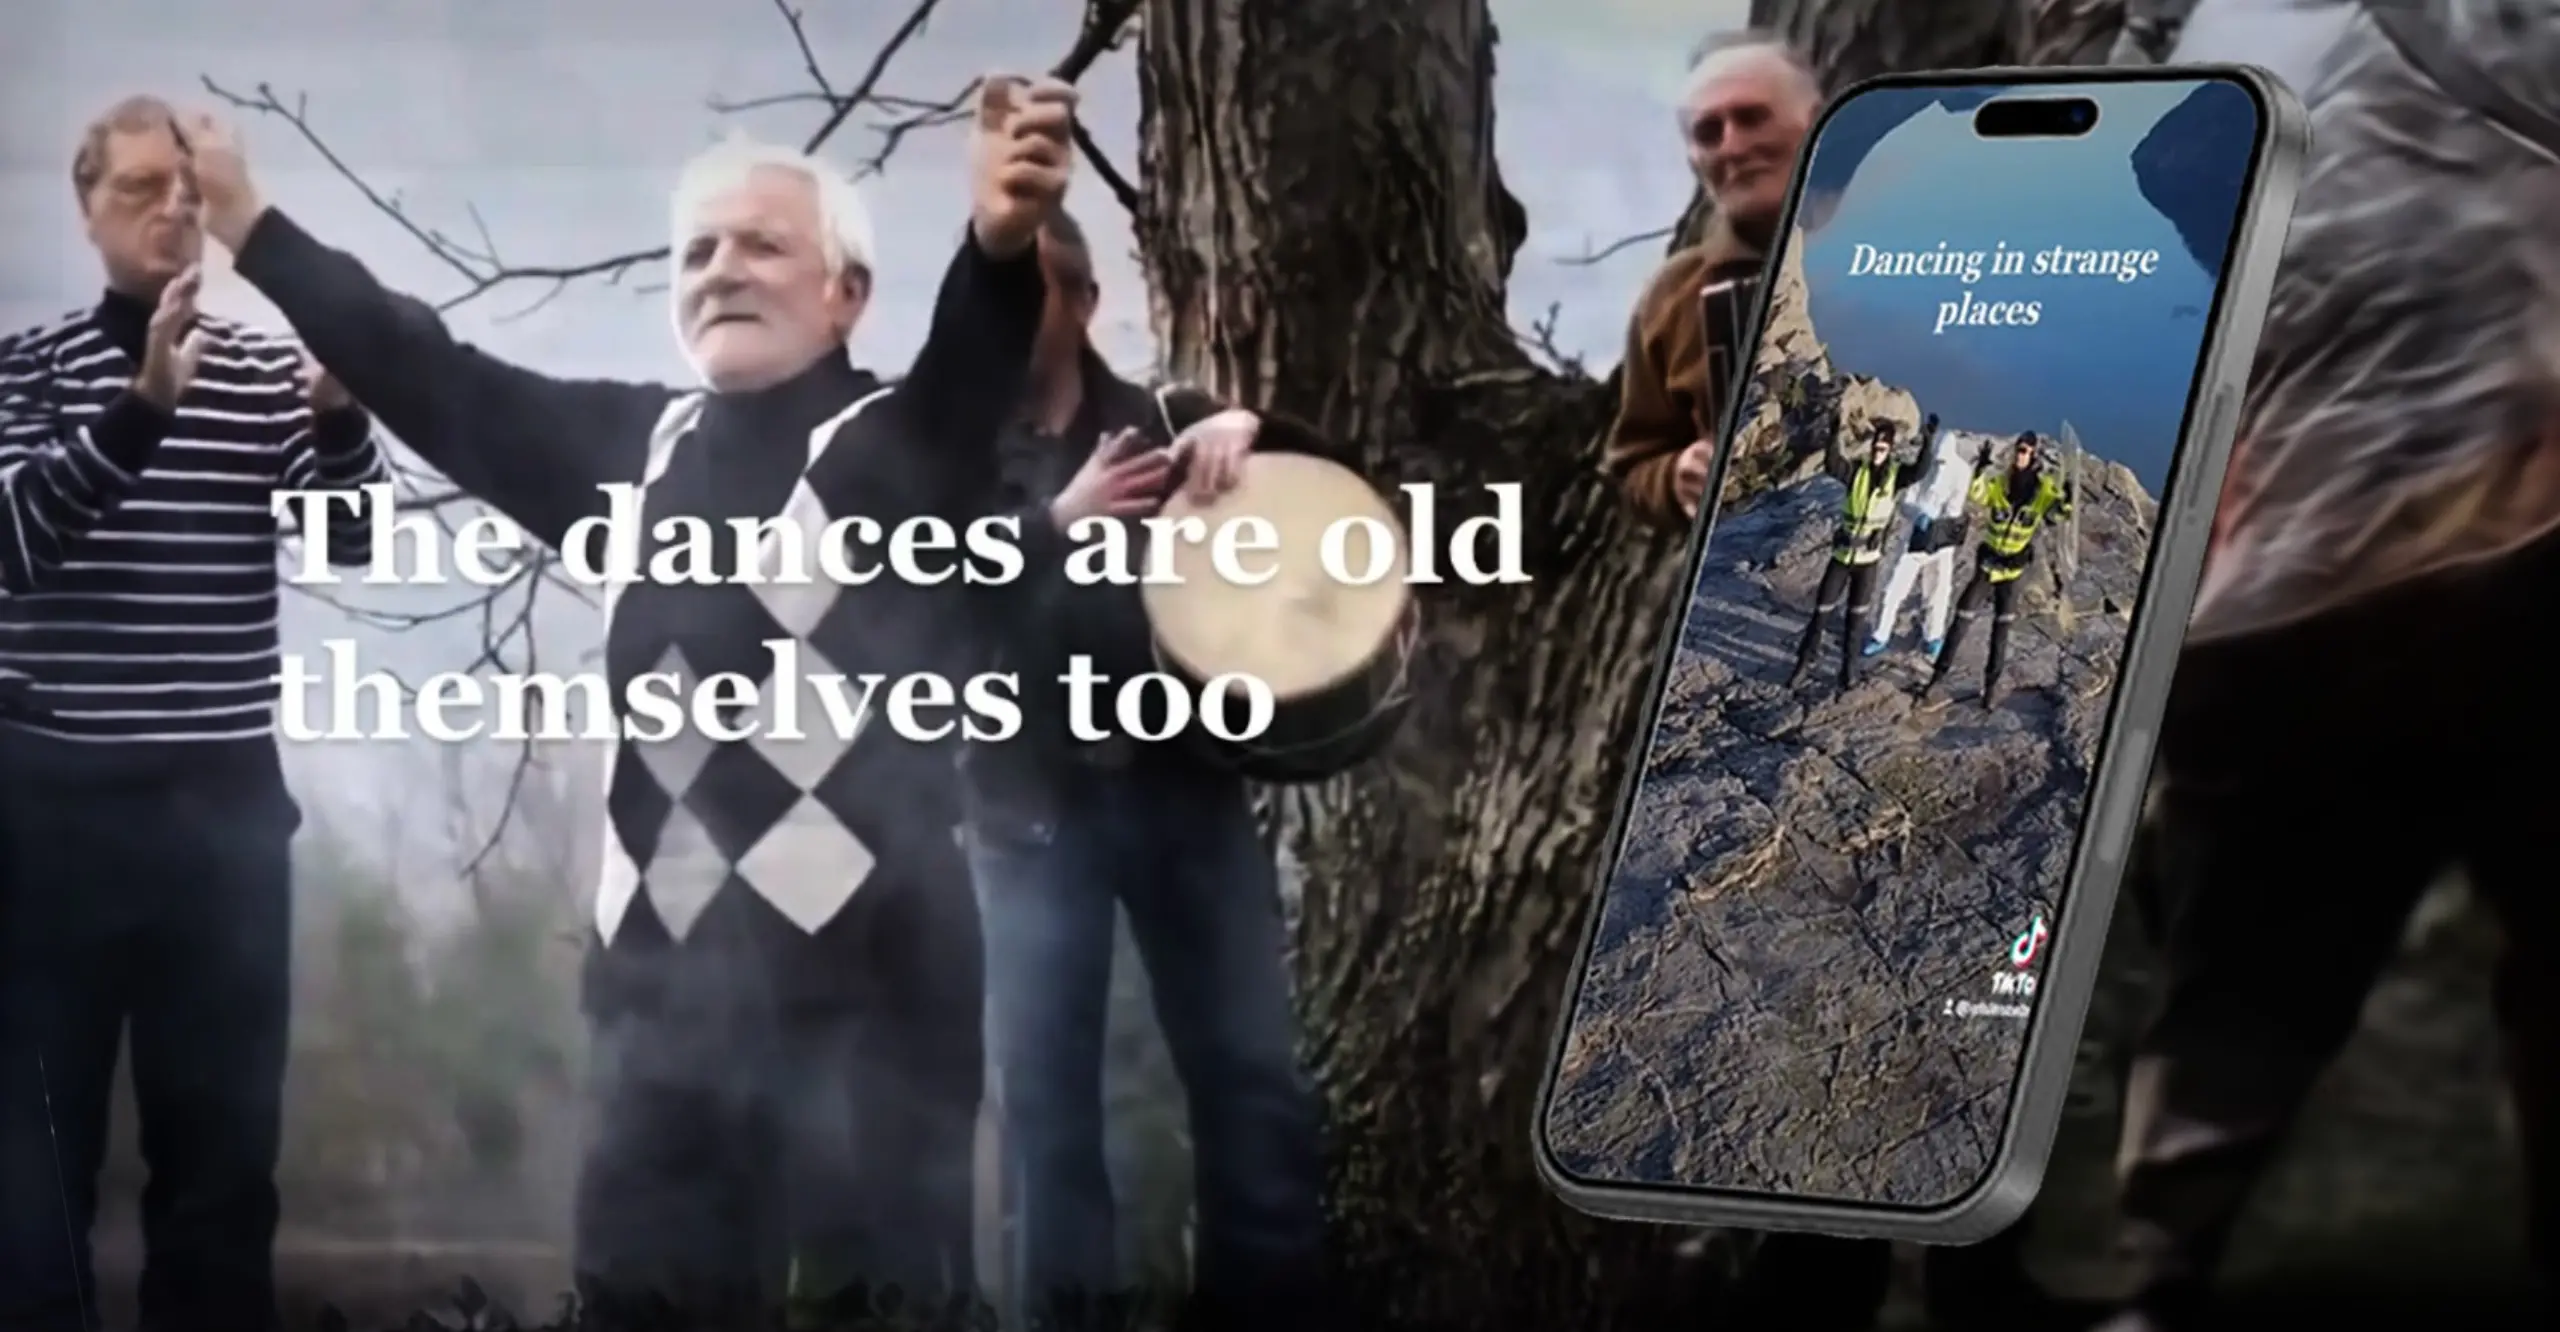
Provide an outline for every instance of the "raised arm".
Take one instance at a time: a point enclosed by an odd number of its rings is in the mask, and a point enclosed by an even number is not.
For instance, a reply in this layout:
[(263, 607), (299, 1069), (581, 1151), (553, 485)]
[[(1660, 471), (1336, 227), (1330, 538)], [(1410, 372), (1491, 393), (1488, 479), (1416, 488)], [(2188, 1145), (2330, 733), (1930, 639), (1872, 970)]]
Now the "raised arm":
[(1032, 349), (1047, 295), (1035, 245), (1023, 244), (1007, 253), (995, 252), (974, 226), (944, 274), (926, 341), (896, 396), (913, 427), (910, 433), (937, 512), (956, 517), (981, 507), (973, 503), (993, 484), (997, 435), (1024, 393)]
[(1037, 249), (1039, 235), (1063, 201), (1075, 152), (1071, 140), (1077, 95), (1073, 87), (1055, 79), (1031, 81), (998, 77), (982, 81), (968, 148), (972, 210), (968, 236), (944, 277), (924, 347), (898, 391), (906, 417), (913, 423), (934, 511), (962, 520), (984, 511), (997, 486), (996, 440), (1003, 423), (1020, 402), (1047, 293)]
[(86, 426), (69, 427), (62, 420), (47, 365), (29, 334), (0, 339), (0, 595), (23, 595), (43, 591), (63, 561), (133, 491), (173, 422), (170, 413), (129, 386)]
[(235, 248), (238, 271), (280, 310), (319, 362), (397, 438), (458, 485), (513, 519), (542, 541), (556, 545), (572, 522), (604, 510), (603, 484), (637, 482), (652, 426), (674, 394), (663, 387), (617, 381), (556, 379), (505, 362), (455, 338), (438, 314), (423, 302), (388, 290), (356, 258), (321, 244), (278, 210), (263, 209), (237, 238), (216, 235)]
[(637, 481), (651, 428), (674, 394), (663, 387), (599, 380), (563, 380), (509, 365), (456, 339), (432, 307), (387, 289), (357, 259), (319, 243), (259, 197), (236, 137), (219, 119), (201, 113), (185, 116), (184, 131), (207, 232), (234, 254), (237, 271), (275, 305), (321, 364), (399, 440), (455, 482), (554, 546), (576, 519), (604, 511), (602, 484)]
[(1863, 439), (1859, 440), (1860, 450), (1844, 446), (1843, 432), (1835, 422), (1834, 427), (1824, 433), (1822, 465), (1825, 474), (1845, 484), (1855, 473), (1859, 460), (1859, 454), (1865, 443)]

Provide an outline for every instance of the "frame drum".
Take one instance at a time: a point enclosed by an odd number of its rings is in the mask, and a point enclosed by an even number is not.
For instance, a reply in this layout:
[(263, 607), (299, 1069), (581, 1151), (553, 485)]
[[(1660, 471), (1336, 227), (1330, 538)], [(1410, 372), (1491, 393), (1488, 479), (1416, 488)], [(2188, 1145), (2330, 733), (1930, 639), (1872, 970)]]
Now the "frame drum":
[[(1247, 456), (1238, 486), (1212, 504), (1201, 505), (1179, 492), (1164, 503), (1162, 517), (1203, 519), (1211, 540), (1179, 539), (1172, 551), (1147, 557), (1164, 561), (1178, 581), (1141, 584), (1159, 668), (1198, 691), (1215, 676), (1252, 676), (1267, 683), (1274, 700), (1274, 722), (1263, 734), (1242, 742), (1221, 741), (1196, 724), (1185, 733), (1216, 763), (1260, 783), (1325, 781), (1374, 756), (1393, 736), (1410, 702), (1406, 676), (1420, 623), (1407, 575), (1411, 566), (1405, 530), (1393, 509), (1358, 472), (1308, 453), (1258, 452)], [(1259, 586), (1231, 583), (1216, 570), (1211, 558), (1215, 533), (1225, 524), (1252, 517), (1268, 523), (1276, 549), (1239, 551), (1235, 559), (1249, 569), (1275, 570)], [(1327, 531), (1344, 523), (1337, 559), (1348, 573), (1366, 572), (1381, 533), (1392, 545), (1384, 577), (1362, 586), (1328, 573), (1322, 555)], [(1240, 700), (1223, 705), (1241, 722)]]

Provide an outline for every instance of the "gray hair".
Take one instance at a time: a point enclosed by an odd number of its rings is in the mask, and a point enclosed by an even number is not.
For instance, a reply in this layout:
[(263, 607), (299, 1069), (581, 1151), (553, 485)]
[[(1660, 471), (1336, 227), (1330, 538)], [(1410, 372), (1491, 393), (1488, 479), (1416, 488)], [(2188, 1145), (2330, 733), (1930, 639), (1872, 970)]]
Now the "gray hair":
[[(821, 225), (820, 243), (828, 277), (841, 278), (849, 269), (869, 274), (877, 269), (875, 233), (863, 193), (854, 179), (811, 152), (732, 133), (688, 160), (681, 168), (670, 202), (671, 253), (680, 260), (693, 239), (702, 205), (745, 184), (757, 170), (778, 169), (806, 178), (814, 193)], [(669, 283), (669, 309), (680, 347), (686, 345), (681, 316), (681, 286)]]
[[(1823, 97), (1822, 79), (1811, 61), (1798, 46), (1773, 29), (1745, 28), (1711, 33), (1691, 47), (1679, 101), (1685, 109), (1720, 58), (1738, 52), (1764, 53), (1776, 58), (1801, 81), (1809, 100), (1818, 103)], [(1681, 112), (1686, 130), (1686, 109)]]
[[(2258, 353), (2226, 512), (2231, 547), (2215, 559), (2191, 639), (2269, 627), (2317, 613), (2403, 578), (2510, 550), (2547, 530), (2560, 514), (2494, 513), (2502, 479), (2517, 475), (2515, 451), (2538, 441), (2560, 392), (2560, 157), (2465, 109), (2408, 62), (2360, 10), (2304, 94), (2312, 115), (2312, 147)], [(2519, 100), (2546, 113), (2560, 112), (2560, 4), (2552, 0), (2448, 0), (2429, 15), (2453, 48)], [(2494, 520), (2514, 523), (2505, 534), (2482, 530)]]

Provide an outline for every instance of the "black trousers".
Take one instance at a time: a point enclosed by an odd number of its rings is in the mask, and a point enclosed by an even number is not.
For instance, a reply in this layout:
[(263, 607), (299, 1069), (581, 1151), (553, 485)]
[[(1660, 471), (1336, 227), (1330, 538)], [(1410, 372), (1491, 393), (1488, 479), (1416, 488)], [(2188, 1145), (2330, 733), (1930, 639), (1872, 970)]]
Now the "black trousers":
[(2016, 617), (2015, 602), (2019, 576), (1995, 580), (1992, 569), (1977, 556), (1977, 566), (1956, 600), (1953, 618), (1930, 678), (1932, 686), (1949, 675), (1958, 650), (1987, 605), (1993, 615), (1984, 668), (1982, 696), (1986, 701), (1995, 696), (2003, 673), (2009, 640)]
[(982, 951), (967, 883), (949, 884), (938, 909), (906, 918), (899, 945), (872, 951), (879, 970), (838, 1005), (787, 1013), (684, 1009), (620, 1012), (594, 1021), (589, 1064), (595, 1125), (575, 1200), (575, 1259), (581, 1296), (602, 1327), (646, 1325), (671, 1309), (698, 1323), (760, 1325), (789, 1300), (825, 1304), (894, 1286), (903, 1300), (944, 1300), (974, 1291), (974, 1145), (984, 1077)]
[(88, 1245), (105, 1151), (113, 1070), (128, 1032), (147, 1185), (141, 1203), (145, 1259), (139, 1310), (148, 1329), (259, 1332), (275, 1322), (272, 1249), (278, 1221), (277, 1164), (291, 988), (290, 840), (300, 818), (276, 776), (191, 775), (172, 784), (100, 784), (68, 778), (12, 741), (0, 782), (0, 821), (8, 840), (0, 862), (0, 1329), (51, 1332), (93, 1326), (97, 1301)]
[(2167, 913), (2164, 1002), (2139, 1044), (2129, 1085), (2123, 1156), (2126, 1243), (2143, 1271), (2142, 1303), (2171, 1325), (2196, 1313), (2246, 1199), (2319, 1076), (2357, 1026), (2369, 988), (2397, 951), (2411, 909), (2438, 873), (2457, 864), (2502, 924), (2506, 949), (2493, 980), (2523, 1152), (2531, 1258), (2547, 1288), (2560, 1273), (2560, 1112), (2553, 1061), (2560, 1058), (2560, 895), (2552, 892), (2548, 831), (2560, 817), (2560, 777), (2549, 761), (2560, 732), (2543, 669), (2560, 642), (2546, 609), (2560, 596), (2560, 541), (2548, 540), (2491, 568), (2399, 588), (2358, 607), (2243, 640), (2188, 649), (2163, 729), (2154, 822), (2134, 874), (2158, 879)]
[(1881, 559), (1846, 563), (1834, 557), (1826, 566), (1816, 589), (1816, 604), (1798, 644), (1792, 679), (1802, 679), (1809, 673), (1820, 648), (1825, 624), (1837, 615), (1842, 619), (1840, 684), (1844, 689), (1856, 683), (1862, 659), (1861, 648), (1871, 630), (1875, 616)]

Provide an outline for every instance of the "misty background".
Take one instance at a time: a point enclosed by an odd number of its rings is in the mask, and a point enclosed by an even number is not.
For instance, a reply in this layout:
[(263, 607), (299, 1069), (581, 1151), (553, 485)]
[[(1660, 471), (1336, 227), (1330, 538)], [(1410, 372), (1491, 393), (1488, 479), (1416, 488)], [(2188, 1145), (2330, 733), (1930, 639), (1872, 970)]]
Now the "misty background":
[[(567, 265), (665, 243), (673, 175), (686, 158), (727, 132), (800, 143), (825, 114), (784, 17), (769, 0), (90, 0), (29, 0), (14, 7), (0, 99), (0, 329), (39, 324), (96, 300), (101, 282), (67, 180), (81, 128), (116, 98), (141, 91), (217, 109), (235, 123), (267, 200), (401, 290), (440, 303), (474, 285), (369, 197), (395, 203), (409, 222), (513, 266)], [(362, 1284), (429, 1289), (465, 1269), (535, 1304), (555, 1293), (579, 1132), (574, 974), (599, 829), (590, 746), (540, 752), (496, 741), (300, 743), (285, 755), (306, 819), (298, 884), (302, 937), (286, 1168), (285, 1277), (363, 1303)], [(1554, 309), (1556, 343), (1603, 366), (1617, 359), (1628, 303), (1660, 257), (1660, 243), (1633, 245), (1596, 264), (1574, 259), (1675, 219), (1690, 192), (1673, 113), (1686, 48), (1745, 17), (1742, 2), (1553, 5), (1498, 3), (1503, 21), (1501, 152), (1535, 227), (1512, 297), (1523, 324)], [(464, 303), (448, 316), (459, 335), (548, 373), (687, 382), (654, 265), (609, 282), (511, 284)], [(920, 345), (935, 287), (966, 213), (961, 128), (912, 132), (866, 183), (881, 262), (857, 357), (896, 374)], [(1175, 1278), (1186, 1238), (1188, 1165), (1178, 1097), (1133, 966), (1123, 966), (1111, 1064), (1115, 1150), (1133, 1266)], [(329, 640), (353, 638), (363, 664), (410, 681), (469, 665), (489, 635), (473, 589), (364, 586), (353, 581), (284, 598), (284, 650), (319, 661)], [(1072, 44), (1082, 7), (1062, 0), (945, 0), (878, 87), (901, 99), (943, 101), (981, 72), (1045, 70)], [(1093, 236), (1103, 297), (1094, 337), (1122, 371), (1144, 376), (1155, 360), (1127, 216), (1087, 172), (1071, 202)], [(849, 88), (911, 7), (874, 0), (803, 0), (801, 20), (831, 84)], [(1123, 174), (1137, 174), (1134, 55), (1121, 51), (1083, 77), (1084, 119)], [(575, 670), (597, 641), (594, 609), (562, 590), (543, 589), (531, 610), (534, 666)], [(110, 1168), (100, 1235), (104, 1275), (131, 1270), (131, 1117), (119, 1109), (124, 1150)], [(833, 138), (827, 154), (846, 170), (869, 171), (895, 110), (864, 109)], [(281, 321), (214, 253), (208, 257), (207, 309), (274, 327)], [(284, 119), (224, 105), (204, 80), (245, 98), (271, 94), (304, 118), (328, 155)]]
[[(556, 1294), (577, 1140), (578, 1033), (572, 983), (596, 836), (592, 754), (552, 752), (526, 777), (511, 743), (374, 742), (296, 745), (285, 756), (307, 818), (298, 886), (302, 928), (281, 1253), (287, 1286), (384, 1313), (469, 1271), (536, 1309)], [(812, 91), (783, 19), (763, 0), (17, 0), (0, 60), (0, 327), (18, 329), (87, 305), (100, 291), (67, 180), (83, 123), (129, 92), (211, 103), (202, 79), (300, 108), (336, 158), (413, 220), (519, 265), (570, 264), (665, 242), (668, 186), (683, 159), (732, 127), (796, 143), (821, 114), (806, 101), (722, 115), (713, 106)], [(2454, 1286), (2502, 1282), (2515, 1266), (2512, 1137), (2488, 1094), (2497, 1065), (2483, 1028), (2482, 942), (2441, 930), (2370, 1010), (2368, 1036), (2307, 1128), (2301, 1163), (2280, 1176), (2236, 1264), (2245, 1271), (2435, 1271)], [(1595, 264), (1578, 258), (1674, 220), (1690, 192), (1673, 119), (1684, 54), (1699, 35), (1741, 23), (1744, 0), (1494, 0), (1503, 29), (1498, 90), (1500, 157), (1533, 227), (1511, 287), (1517, 320), (1553, 319), (1557, 345), (1603, 369), (1619, 357), (1628, 306), (1662, 251), (1636, 243)], [(457, 332), (503, 356), (557, 374), (683, 380), (657, 272), (645, 269), (616, 284), (510, 285), (453, 312)], [(914, 133), (868, 187), (883, 261), (859, 356), (892, 373), (911, 357), (964, 206), (957, 128)], [(1111, 1058), (1117, 1157), (1134, 1263), (1151, 1270), (1182, 1261), (1188, 1168), (1178, 1101), (1132, 968), (1125, 968)], [(359, 254), (387, 284), (435, 302), (471, 287), (278, 118), (233, 111), (266, 195), (325, 241)], [(1068, 48), (1081, 13), (1069, 0), (947, 0), (881, 85), (901, 98), (942, 100), (987, 69), (1045, 69)], [(484, 639), (476, 615), (389, 630), (311, 594), (284, 599), (285, 649), (316, 658), (329, 638), (354, 637), (365, 663), (414, 679), (469, 663)], [(2049, 1267), (2069, 1283), (2101, 1281), (2111, 1090), (2092, 1083), (2048, 1178), (2044, 1223), (2073, 1237)], [(1088, 175), (1073, 204), (1094, 236), (1103, 296), (1096, 341), (1127, 372), (1153, 360), (1127, 219)], [(805, 22), (832, 82), (848, 87), (908, 7), (885, 0), (805, 0)], [(1082, 80), (1086, 120), (1111, 158), (1135, 175), (1136, 92), (1128, 53), (1107, 57)], [(101, 1271), (120, 1300), (132, 1269), (130, 1113), (118, 1112), (126, 1144), (106, 1182)], [(544, 669), (571, 670), (596, 639), (594, 612), (557, 591), (542, 594), (533, 636)], [(350, 586), (322, 591), (369, 612), (416, 619), (462, 603), (468, 591)], [(214, 257), (207, 304), (217, 312), (271, 325), (275, 319)], [(834, 140), (833, 158), (851, 168), (880, 149), (865, 111)], [(493, 853), (474, 866), (512, 792), (518, 811)]]
[[(300, 110), (340, 162), (417, 223), (520, 265), (567, 264), (665, 242), (672, 175), (686, 157), (733, 129), (797, 143), (823, 111), (805, 102), (721, 114), (712, 107), (813, 91), (784, 21), (768, 0), (383, 0), (352, 7), (315, 0), (35, 0), (13, 7), (8, 78), (0, 87), (0, 225), (13, 242), (0, 271), (0, 327), (22, 328), (95, 300), (100, 281), (67, 184), (71, 154), (84, 123), (121, 94), (144, 91), (223, 108), (239, 127), (266, 197), (325, 241), (360, 256), (389, 286), (438, 302), (472, 285), (371, 202), (282, 119), (219, 107), (202, 80), (251, 96), (262, 83)], [(1660, 252), (1638, 245), (1587, 268), (1555, 262), (1674, 218), (1689, 189), (1671, 122), (1683, 48), (1698, 35), (1742, 18), (1743, 4), (1711, 4), (1503, 5), (1503, 158), (1536, 228), (1513, 297), (1525, 320), (1557, 304), (1559, 344), (1607, 364), (1621, 344), (1625, 306)], [(687, 382), (653, 267), (615, 283), (519, 284), (488, 293), (452, 313), (455, 330), (501, 356), (554, 373)], [(868, 187), (881, 256), (876, 295), (856, 346), (863, 361), (894, 374), (912, 357), (965, 206), (958, 127), (912, 133)], [(941, 100), (987, 69), (1044, 69), (1069, 47), (1081, 12), (1076, 4), (947, 0), (881, 86), (902, 97)], [(303, 802), (316, 820), (367, 827), (417, 807), (455, 762), (430, 744), (302, 745), (292, 757)], [(475, 619), (380, 632), (311, 595), (287, 600), (285, 647), (316, 657), (324, 639), (357, 636), (365, 662), (416, 677), (467, 663), (483, 637)], [(1072, 205), (1094, 235), (1104, 293), (1095, 339), (1123, 371), (1144, 372), (1154, 360), (1126, 215), (1088, 175)], [(837, 86), (851, 85), (908, 6), (845, 0), (805, 0), (803, 21)], [(1136, 95), (1128, 52), (1106, 57), (1083, 81), (1089, 125), (1123, 172), (1135, 175)], [(538, 641), (555, 670), (593, 642), (593, 612), (556, 592), (543, 594)], [(414, 615), (470, 597), (469, 591), (341, 586), (327, 599)], [(206, 307), (271, 326), (281, 321), (213, 255)], [(866, 110), (837, 135), (829, 155), (851, 170), (881, 149)], [(440, 838), (405, 830), (396, 854), (422, 872), (439, 868)], [(514, 746), (491, 740), (478, 757), (511, 769)]]

